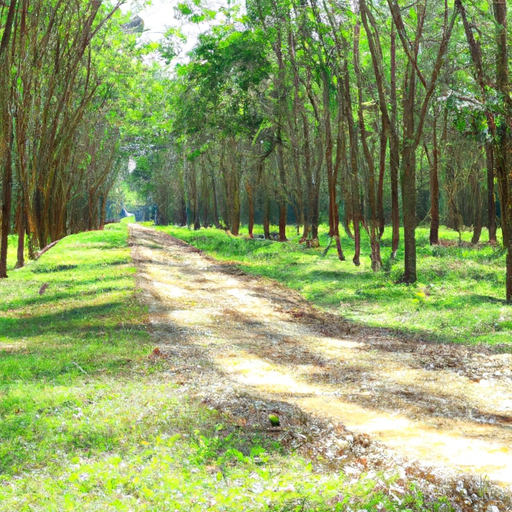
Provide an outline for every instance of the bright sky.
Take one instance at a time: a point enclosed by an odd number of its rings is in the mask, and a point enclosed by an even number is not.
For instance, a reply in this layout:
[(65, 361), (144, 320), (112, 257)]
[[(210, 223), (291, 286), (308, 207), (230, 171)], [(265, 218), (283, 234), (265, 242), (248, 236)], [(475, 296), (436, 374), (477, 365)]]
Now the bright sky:
[[(167, 29), (171, 27), (176, 28), (180, 28), (187, 38), (187, 42), (182, 45), (182, 53), (179, 60), (183, 59), (186, 52), (190, 51), (196, 43), (198, 35), (206, 30), (209, 26), (205, 23), (198, 25), (184, 22), (183, 20), (177, 20), (174, 16), (174, 7), (185, 0), (152, 0), (149, 5), (145, 6), (141, 11), (135, 7), (136, 1), (129, 2), (129, 7), (144, 20), (145, 26), (145, 37), (151, 40), (155, 41), (161, 38)], [(213, 4), (217, 6), (221, 5), (226, 2), (222, 0), (213, 0)]]
[(146, 35), (152, 39), (159, 39), (169, 26), (177, 26), (178, 22), (174, 17), (174, 7), (178, 2), (174, 0), (154, 0), (151, 5), (143, 9), (139, 14), (143, 19), (145, 23), (145, 29), (150, 31), (146, 32)]

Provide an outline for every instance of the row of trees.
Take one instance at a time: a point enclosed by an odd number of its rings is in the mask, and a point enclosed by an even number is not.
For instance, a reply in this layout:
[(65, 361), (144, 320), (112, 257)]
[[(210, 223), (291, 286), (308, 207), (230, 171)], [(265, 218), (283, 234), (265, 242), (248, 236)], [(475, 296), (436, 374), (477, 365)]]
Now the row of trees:
[(105, 221), (107, 199), (120, 167), (126, 160), (121, 151), (120, 137), (130, 104), (134, 101), (130, 73), (140, 73), (141, 66), (135, 46), (135, 38), (122, 24), (123, 19), (119, 9), (122, 1), (112, 4), (98, 0), (11, 0), (0, 3), (0, 177), (1, 199), (0, 277), (7, 277), (7, 255), (8, 235), (15, 231), (18, 235), (17, 267), (23, 266), (26, 245), (30, 254), (69, 233), (101, 227)]
[[(506, 1), (420, 0), (410, 3), (388, 0), (384, 2), (321, 0), (247, 0), (243, 15), (234, 9), (222, 11), (226, 21), (201, 36), (188, 64), (176, 67), (176, 77), (165, 85), (173, 131), (142, 157), (132, 178), (153, 190), (162, 222), (224, 225), (238, 235), (242, 204), (246, 205), (250, 234), (256, 217), (262, 217), (267, 236), (273, 207), (278, 210), (279, 240), (286, 240), (287, 214), (292, 211), (304, 239), (317, 237), (319, 220), (324, 213), (341, 261), (345, 258), (339, 237), (340, 224), (355, 241), (354, 264), (359, 265), (361, 231), (367, 230), (370, 239), (372, 267), (376, 271), (382, 267), (380, 240), (387, 224), (392, 230), (392, 256), (397, 254), (400, 223), (404, 229), (404, 282), (413, 284), (417, 280), (415, 231), (419, 220), (430, 220), (430, 243), (438, 245), (440, 220), (460, 231), (466, 224), (474, 227), (473, 243), (478, 243), (483, 224), (488, 224), (490, 242), (496, 242), (497, 207), (507, 256), (507, 299), (512, 301), (512, 168), (510, 163), (512, 116), (508, 66), (509, 34), (506, 21)], [(202, 21), (211, 14), (195, 3), (178, 7), (183, 18)], [(177, 46), (169, 40), (164, 46), (167, 54)]]
[[(507, 299), (512, 300), (511, 100), (508, 70), (507, 0), (418, 0), (411, 4), (395, 0), (382, 2), (326, 0), (247, 0), (242, 9), (232, 6), (214, 14), (198, 1), (179, 3), (175, 12), (186, 22), (195, 23), (222, 17), (223, 22), (200, 36), (187, 64), (176, 65), (171, 77), (160, 64), (139, 57), (157, 47), (142, 48), (130, 31), (141, 26), (141, 20), (124, 25), (119, 6), (98, 0), (12, 0), (0, 3), (0, 163), (1, 207), (0, 276), (5, 278), (8, 233), (18, 232), (18, 266), (23, 265), (25, 245), (31, 252), (71, 232), (103, 226), (107, 199), (120, 169), (128, 182), (158, 205), (159, 221), (224, 226), (237, 236), (243, 214), (247, 217), (251, 236), (255, 220), (262, 220), (267, 237), (273, 220), (279, 224), (278, 239), (286, 240), (286, 226), (291, 213), (304, 240), (317, 240), (319, 220), (325, 219), (341, 260), (345, 258), (339, 235), (340, 226), (355, 240), (354, 264), (360, 264), (362, 231), (370, 236), (372, 268), (377, 272), (382, 267), (381, 238), (387, 225), (392, 231), (391, 256), (395, 257), (400, 242), (399, 225), (404, 225), (404, 283), (417, 280), (415, 228), (422, 219), (431, 222), (430, 242), (437, 245), (441, 220), (459, 231), (466, 225), (473, 225), (475, 244), (485, 223), (494, 243), (499, 219), (507, 252)], [(183, 37), (173, 28), (160, 46), (161, 59), (173, 60)], [(136, 156), (137, 169), (128, 172), (127, 156)]]

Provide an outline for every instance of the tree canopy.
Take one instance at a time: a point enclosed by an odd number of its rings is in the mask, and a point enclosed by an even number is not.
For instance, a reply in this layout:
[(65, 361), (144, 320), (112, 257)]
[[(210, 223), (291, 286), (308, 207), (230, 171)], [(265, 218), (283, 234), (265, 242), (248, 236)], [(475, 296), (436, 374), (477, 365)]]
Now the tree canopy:
[(355, 240), (354, 265), (361, 261), (361, 235), (370, 237), (372, 270), (383, 269), (381, 238), (385, 229), (392, 229), (392, 246), (384, 257), (394, 259), (400, 242), (405, 246), (403, 282), (412, 283), (417, 279), (415, 230), (419, 223), (430, 223), (430, 244), (439, 244), (440, 222), (458, 231), (473, 229), (473, 244), (479, 243), (483, 226), (488, 229), (490, 243), (497, 244), (499, 226), (507, 255), (507, 300), (512, 300), (512, 167), (510, 151), (512, 122), (508, 51), (510, 44), (506, 1), (421, 0), (412, 4), (398, 0), (341, 2), (334, 0), (254, 0), (218, 7), (216, 12), (199, 0), (177, 4), (176, 13), (182, 24), (212, 24), (198, 39), (187, 60), (176, 59), (185, 36), (175, 24), (159, 43), (142, 43), (143, 19), (122, 14), (119, 2), (11, 0), (0, 7), (1, 125), (0, 141), (2, 226), (0, 276), (5, 277), (8, 234), (18, 233), (18, 265), (23, 265), (25, 248), (30, 254), (68, 233), (101, 227), (107, 220), (107, 199), (122, 181), (158, 211), (157, 222), (223, 227), (238, 236), (241, 222), (247, 223), (252, 237), (254, 222), (262, 222), (266, 238), (271, 236), (271, 224), (278, 224), (277, 240), (286, 241), (286, 223), (295, 222), (301, 243), (318, 244), (318, 223), (327, 222), (341, 262), (346, 258), (339, 236), (340, 226)]

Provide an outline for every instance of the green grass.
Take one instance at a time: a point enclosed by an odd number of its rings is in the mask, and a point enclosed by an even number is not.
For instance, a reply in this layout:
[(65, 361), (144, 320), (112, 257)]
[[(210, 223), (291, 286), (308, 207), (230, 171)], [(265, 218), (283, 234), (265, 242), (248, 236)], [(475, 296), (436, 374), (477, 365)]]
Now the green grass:
[[(298, 291), (307, 299), (318, 305), (339, 313), (346, 318), (363, 325), (396, 329), (414, 337), (440, 341), (512, 345), (512, 306), (505, 304), (505, 256), (502, 250), (484, 243), (478, 247), (448, 246), (430, 247), (428, 240), (428, 229), (422, 228), (417, 229), (419, 281), (413, 285), (400, 284), (403, 268), (403, 248), (399, 249), (397, 261), (390, 261), (391, 233), (388, 227), (382, 241), (382, 253), (385, 271), (374, 273), (371, 269), (369, 242), (364, 233), (361, 266), (356, 268), (352, 262), (354, 242), (346, 236), (342, 236), (342, 244), (347, 261), (339, 262), (334, 245), (325, 258), (321, 256), (329, 238), (323, 225), (320, 237), (322, 248), (310, 249), (300, 246), (294, 229), (289, 228), (290, 243), (281, 243), (230, 237), (222, 231), (211, 229), (196, 231), (172, 227), (159, 228), (196, 246), (218, 258), (232, 261), (245, 271), (274, 279)], [(459, 236), (456, 232), (442, 228), (440, 234), (441, 239), (456, 242)], [(462, 240), (469, 243), (472, 233), (464, 232)]]
[[(186, 511), (218, 510), (319, 511), (358, 509), (397, 511), (406, 510), (452, 510), (442, 500), (426, 504), (421, 493), (408, 483), (407, 492), (396, 499), (389, 491), (394, 480), (378, 475), (349, 482), (341, 471), (316, 471), (310, 462), (290, 452), (260, 431), (241, 429), (228, 417), (184, 395), (163, 362), (147, 359), (153, 348), (146, 327), (146, 313), (136, 300), (134, 272), (127, 243), (127, 228), (123, 222), (102, 231), (70, 236), (25, 268), (13, 272), (15, 240), (9, 255), (10, 278), (0, 281), (0, 511), (107, 511), (111, 510)], [(38, 292), (47, 284), (44, 294)]]

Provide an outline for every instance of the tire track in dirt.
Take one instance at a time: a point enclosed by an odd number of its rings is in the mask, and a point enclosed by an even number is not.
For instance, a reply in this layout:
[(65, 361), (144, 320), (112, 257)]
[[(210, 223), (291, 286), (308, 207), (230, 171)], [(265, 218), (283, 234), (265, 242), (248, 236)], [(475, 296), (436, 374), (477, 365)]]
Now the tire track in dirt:
[(152, 325), (158, 332), (158, 352), (176, 364), (173, 371), (211, 374), (210, 382), (215, 382), (219, 373), (223, 375), (222, 387), (228, 385), (235, 390), (251, 390), (263, 399), (297, 406), (306, 413), (335, 424), (340, 422), (349, 430), (381, 442), (401, 455), (425, 464), (487, 478), (506, 487), (512, 484), (512, 360), (510, 354), (491, 353), (490, 349), (413, 342), (393, 336), (384, 330), (359, 328), (334, 315), (320, 312), (293, 292), (265, 279), (247, 276), (232, 266), (202, 255), (200, 251), (163, 233), (131, 224), (130, 231), (133, 257), (138, 269), (138, 282), (149, 308)]

